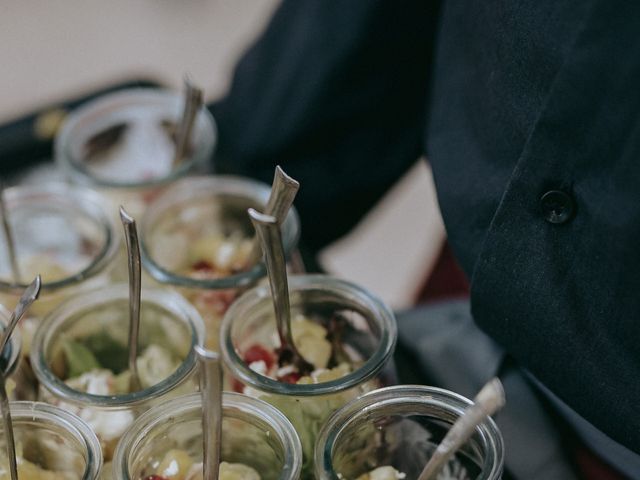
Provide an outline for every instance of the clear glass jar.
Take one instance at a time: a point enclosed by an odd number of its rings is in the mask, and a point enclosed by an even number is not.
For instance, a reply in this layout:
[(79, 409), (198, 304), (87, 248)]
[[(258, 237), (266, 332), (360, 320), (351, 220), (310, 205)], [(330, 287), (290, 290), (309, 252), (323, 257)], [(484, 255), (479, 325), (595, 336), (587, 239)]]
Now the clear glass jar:
[[(278, 410), (259, 400), (226, 391), (223, 395), (223, 409), (221, 461), (244, 464), (259, 472), (261, 480), (297, 480), (300, 474), (301, 462), (301, 449), (299, 440), (292, 425)], [(116, 450), (113, 466), (115, 480), (143, 480), (155, 473), (160, 465), (167, 462), (167, 455), (184, 459), (186, 454), (188, 460), (180, 462), (184, 469), (188, 471), (192, 461), (201, 471), (202, 453), (202, 406), (200, 393), (171, 400), (155, 407), (137, 420), (124, 435)]]
[[(303, 478), (313, 478), (313, 450), (319, 429), (329, 415), (355, 397), (387, 383), (394, 374), (389, 363), (395, 347), (397, 330), (394, 314), (382, 301), (367, 291), (351, 283), (323, 275), (306, 275), (289, 277), (290, 300), (292, 319), (300, 315), (327, 329), (326, 319), (341, 318), (338, 342), (342, 346), (341, 354), (347, 357), (350, 366), (341, 377), (330, 374), (327, 382), (318, 377), (319, 383), (289, 383), (271, 378), (248, 366), (247, 354), (258, 346), (274, 353), (279, 345), (269, 285), (262, 285), (249, 290), (230, 307), (223, 320), (221, 334), (221, 352), (231, 375), (241, 383), (235, 385), (243, 392), (263, 399), (280, 409), (291, 421), (301, 439), (304, 457)], [(341, 363), (331, 373), (340, 368)], [(309, 353), (300, 348), (303, 354)]]
[[(379, 389), (362, 396), (346, 405), (330, 418), (319, 433), (315, 451), (315, 471), (317, 480), (352, 480), (379, 467), (390, 466), (406, 476), (406, 480), (416, 480), (431, 455), (450, 427), (472, 402), (468, 399), (451, 391), (425, 386), (404, 385)], [(493, 419), (489, 418), (477, 427), (472, 437), (446, 465), (438, 476), (438, 480), (496, 480), (501, 478), (504, 458), (502, 436)]]
[(115, 256), (118, 250), (120, 236), (115, 233), (115, 226), (110, 216), (103, 209), (104, 200), (97, 193), (81, 187), (70, 187), (62, 183), (24, 187), (13, 187), (6, 189), (4, 193), (9, 223), (13, 232), (16, 256), (21, 278), (17, 283), (12, 277), (6, 237), (0, 236), (0, 303), (10, 309), (15, 307), (24, 290), (38, 273), (42, 275), (42, 285), (39, 298), (31, 307), (19, 325), (23, 342), (22, 353), (24, 360), (16, 373), (17, 399), (34, 399), (37, 386), (28, 359), (33, 335), (42, 318), (68, 297), (108, 283)]
[[(76, 416), (60, 408), (42, 403), (34, 402), (11, 402), (10, 406), (18, 461), (18, 475), (20, 479), (57, 478), (84, 480), (97, 480), (102, 466), (102, 456), (98, 440), (88, 425)], [(9, 479), (8, 463), (5, 446), (0, 449), (0, 477)], [(0, 443), (5, 444), (4, 431), (0, 430)]]
[[(249, 253), (255, 231), (247, 213), (249, 206), (262, 210), (266, 204), (270, 194), (270, 186), (249, 179), (230, 176), (211, 176), (185, 179), (175, 184), (154, 201), (149, 207), (141, 222), (140, 244), (143, 261), (146, 270), (157, 282), (174, 286), (194, 304), (204, 318), (207, 330), (206, 347), (218, 351), (220, 322), (227, 308), (243, 290), (265, 276), (266, 272), (263, 262), (251, 261)], [(290, 254), (297, 244), (299, 233), (299, 221), (296, 211), (292, 208), (282, 226), (285, 253)]]
[(119, 438), (138, 415), (160, 400), (197, 390), (196, 360), (194, 346), (203, 342), (204, 326), (200, 315), (185, 299), (175, 292), (164, 289), (142, 289), (138, 368), (142, 390), (132, 391), (128, 366), (128, 285), (115, 285), (72, 298), (49, 315), (36, 332), (31, 355), (32, 368), (41, 384), (40, 393), (41, 399), (49, 403), (60, 405), (76, 413), (94, 429), (102, 445), (105, 461), (109, 461)]
[(91, 101), (74, 110), (66, 119), (54, 142), (55, 160), (67, 172), (71, 182), (89, 185), (103, 193), (112, 201), (114, 210), (121, 204), (135, 217), (142, 215), (146, 204), (167, 184), (190, 173), (208, 171), (217, 138), (217, 132), (214, 120), (206, 108), (201, 108), (196, 117), (192, 132), (192, 141), (183, 160), (174, 165), (175, 139), (176, 127), (181, 122), (184, 100), (180, 92), (149, 88), (134, 88), (107, 94)]

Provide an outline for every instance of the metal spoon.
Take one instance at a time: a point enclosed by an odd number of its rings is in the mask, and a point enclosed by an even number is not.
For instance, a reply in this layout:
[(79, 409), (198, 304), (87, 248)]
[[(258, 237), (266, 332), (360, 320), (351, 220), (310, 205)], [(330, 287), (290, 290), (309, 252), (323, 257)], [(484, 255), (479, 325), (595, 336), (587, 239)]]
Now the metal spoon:
[(12, 314), (6, 327), (2, 333), (2, 337), (0, 339), (0, 355), (1, 355), (9, 341), (11, 334), (32, 303), (38, 298), (41, 287), (41, 276), (37, 275), (30, 285), (25, 290), (19, 300)]
[(8, 253), (12, 274), (13, 281), (17, 284), (19, 284), (21, 278), (16, 256), (15, 245), (15, 240), (8, 218), (7, 210), (4, 199), (4, 182), (0, 182), (0, 213), (2, 217), (2, 224), (5, 238), (7, 242)]
[(197, 355), (200, 372), (200, 389), (202, 397), (202, 407), (203, 411), (202, 420), (203, 442), (203, 480), (218, 480), (221, 454), (222, 407), (223, 373), (219, 354), (196, 345), (195, 350)]
[[(270, 194), (264, 213), (274, 217), (277, 221), (279, 226), (283, 223), (286, 217), (300, 186), (299, 182), (286, 174), (280, 166), (276, 166)], [(249, 266), (255, 263), (260, 259), (262, 252), (259, 239), (256, 239), (249, 257)]]
[(2, 415), (3, 425), (6, 441), (7, 456), (9, 460), (9, 465), (11, 480), (18, 480), (17, 464), (16, 457), (15, 442), (11, 417), (10, 410), (10, 406), (6, 389), (6, 380), (4, 372), (0, 372), (0, 408)]
[(467, 408), (464, 414), (458, 418), (436, 449), (419, 476), (417, 480), (427, 480), (434, 479), (443, 466), (449, 459), (471, 436), (479, 424), (504, 406), (506, 401), (503, 386), (498, 378), (492, 378), (480, 391), (474, 399), (474, 404)]
[[(9, 460), (9, 465), (11, 480), (18, 480), (15, 441), (10, 411), (10, 405), (6, 389), (6, 378), (4, 370), (0, 370), (0, 405), (6, 441), (7, 456)], [(9, 340), (11, 335), (17, 324), (32, 303), (38, 298), (41, 286), (41, 278), (39, 274), (30, 285), (26, 288), (13, 312), (0, 340), (0, 352), (3, 352)]]
[(203, 104), (203, 91), (192, 84), (189, 78), (185, 78), (185, 100), (182, 118), (177, 134), (176, 143), (176, 148), (173, 160), (173, 165), (176, 166), (183, 160), (191, 137), (191, 133), (197, 113)]
[(138, 343), (140, 319), (141, 291), (141, 260), (137, 229), (135, 220), (127, 212), (121, 205), (120, 210), (120, 216), (124, 229), (128, 256), (129, 286), (129, 347), (128, 366), (131, 373), (131, 386), (132, 390), (136, 391), (142, 388), (140, 383), (136, 360), (138, 352)]
[(265, 259), (275, 313), (280, 344), (278, 352), (278, 362), (280, 366), (293, 364), (302, 376), (313, 371), (314, 367), (302, 357), (295, 346), (292, 334), (289, 296), (285, 257), (280, 230), (277, 219), (272, 216), (262, 214), (250, 208), (248, 212), (256, 230), (265, 255)]

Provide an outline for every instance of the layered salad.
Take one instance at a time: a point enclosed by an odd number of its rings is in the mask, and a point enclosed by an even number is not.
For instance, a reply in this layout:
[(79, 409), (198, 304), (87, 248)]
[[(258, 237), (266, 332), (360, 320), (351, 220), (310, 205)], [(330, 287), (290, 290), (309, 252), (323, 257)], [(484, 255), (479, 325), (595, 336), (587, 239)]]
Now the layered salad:
[[(279, 358), (279, 342), (274, 331), (275, 320), (272, 320), (272, 335), (277, 338), (268, 338), (263, 342), (256, 342), (242, 349), (241, 355), (246, 365), (256, 374), (293, 386), (312, 386), (338, 380), (358, 370), (365, 360), (347, 343), (343, 343), (342, 336), (347, 320), (336, 312), (328, 316), (311, 313), (293, 313), (291, 324), (294, 343), (302, 356), (313, 367), (311, 371), (300, 371), (296, 364), (284, 363)], [(353, 387), (340, 390), (338, 386), (330, 393), (306, 395), (297, 395), (295, 389), (291, 389), (289, 394), (268, 393), (234, 379), (233, 388), (238, 392), (267, 401), (284, 413), (294, 426), (301, 440), (304, 459), (302, 474), (302, 478), (313, 478), (313, 451), (317, 434), (327, 418), (335, 411), (354, 398), (380, 386), (379, 380), (375, 378), (357, 384)]]
[[(54, 434), (50, 431), (46, 432), (35, 428), (34, 431), (24, 435), (18, 435), (21, 439), (16, 441), (16, 457), (18, 476), (19, 480), (81, 480), (85, 469), (85, 460), (78, 452), (70, 448), (60, 436)], [(0, 480), (11, 480), (8, 460), (6, 456), (6, 450), (3, 446), (0, 453)]]
[[(136, 363), (140, 388), (136, 388), (128, 364), (128, 302), (123, 299), (112, 304), (108, 303), (71, 316), (62, 324), (45, 323), (38, 332), (36, 340), (44, 355), (45, 367), (41, 367), (43, 361), (35, 360), (40, 368), (46, 368), (41, 372), (37, 372), (43, 383), (41, 390), (42, 398), (49, 403), (60, 406), (77, 415), (91, 427), (100, 441), (105, 461), (109, 461), (120, 437), (148, 402), (154, 401), (158, 396), (167, 394), (176, 395), (195, 390), (195, 381), (184, 381), (177, 379), (170, 392), (154, 393), (153, 387), (163, 383), (174, 374), (187, 358), (193, 342), (191, 328), (187, 323), (174, 318), (170, 312), (152, 303), (143, 303), (141, 314), (140, 335)], [(42, 347), (41, 338), (46, 338), (48, 327), (53, 330), (48, 346)], [(65, 393), (59, 393), (62, 385), (51, 382), (47, 375), (52, 375), (64, 383)], [(139, 391), (146, 392), (129, 407), (133, 394)]]
[(180, 288), (180, 293), (196, 307), (204, 319), (207, 333), (206, 346), (211, 349), (218, 350), (220, 325), (223, 315), (240, 292), (237, 288), (219, 289), (206, 286), (207, 281), (224, 278), (247, 271), (256, 260), (251, 255), (253, 247), (253, 234), (243, 222), (234, 220), (233, 214), (227, 215), (222, 205), (216, 203), (203, 206), (197, 205), (180, 209), (171, 210), (172, 215), (164, 215), (155, 227), (147, 240), (150, 255), (164, 270), (179, 278), (195, 280), (193, 287)]
[[(145, 473), (139, 480), (203, 480), (203, 462), (197, 462), (191, 457), (187, 451), (179, 449), (173, 449), (167, 452), (155, 469), (153, 473)], [(257, 471), (251, 467), (241, 463), (235, 463), (221, 462), (219, 470), (219, 480), (261, 480), (261, 477)]]
[[(301, 372), (295, 364), (279, 364), (278, 348), (270, 348), (263, 344), (257, 343), (252, 345), (243, 352), (243, 359), (250, 369), (261, 375), (289, 384), (317, 384), (341, 378), (356, 369), (361, 362), (351, 360), (340, 343), (337, 317), (331, 320), (330, 326), (326, 326), (302, 314), (297, 314), (292, 317), (291, 324), (293, 340), (298, 350), (305, 360), (315, 368), (310, 372)], [(241, 393), (254, 393), (249, 387), (245, 387), (237, 381), (234, 388)]]

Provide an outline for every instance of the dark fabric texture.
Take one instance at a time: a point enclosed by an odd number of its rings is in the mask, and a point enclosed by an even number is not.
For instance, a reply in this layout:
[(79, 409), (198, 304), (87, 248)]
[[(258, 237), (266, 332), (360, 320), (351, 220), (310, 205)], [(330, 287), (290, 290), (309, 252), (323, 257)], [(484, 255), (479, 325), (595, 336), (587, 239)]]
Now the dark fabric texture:
[(279, 164), (303, 185), (296, 199), (296, 205), (301, 215), (303, 243), (315, 250), (347, 232), (353, 225), (416, 160), (422, 151), (426, 97), (436, 15), (434, 6), (427, 2), (407, 2), (403, 9), (393, 0), (339, 1), (333, 0), (311, 1), (284, 1), (260, 41), (248, 51), (237, 67), (230, 95), (211, 109), (219, 125), (220, 143), (214, 166), (216, 171), (247, 174), (271, 183), (274, 165)]
[[(435, 2), (379, 0), (285, 0), (264, 34), (240, 62), (228, 97), (211, 108), (220, 126), (220, 155), (215, 164), (220, 171), (246, 174), (270, 181), (274, 165), (280, 163), (303, 184), (298, 202), (305, 243), (315, 250), (346, 232), (420, 154), (426, 153), (432, 166), (449, 241), (466, 274), (471, 278), (472, 312), (477, 324), (567, 405), (613, 439), (640, 454), (640, 346), (640, 250), (637, 245), (640, 232), (640, 2), (593, 0), (488, 0), (483, 2), (447, 1), (440, 8)], [(549, 190), (561, 190), (573, 203), (574, 215), (563, 223), (552, 224), (539, 199)]]

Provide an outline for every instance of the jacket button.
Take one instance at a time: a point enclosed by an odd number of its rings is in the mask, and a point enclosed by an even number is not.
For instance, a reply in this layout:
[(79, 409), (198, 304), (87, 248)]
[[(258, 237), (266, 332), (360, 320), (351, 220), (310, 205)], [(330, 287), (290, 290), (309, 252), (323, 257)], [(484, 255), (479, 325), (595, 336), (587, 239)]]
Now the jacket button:
[(572, 218), (575, 211), (575, 205), (574, 201), (570, 195), (562, 191), (556, 190), (546, 192), (541, 198), (540, 202), (543, 214), (546, 221), (553, 224), (562, 224), (568, 222)]

